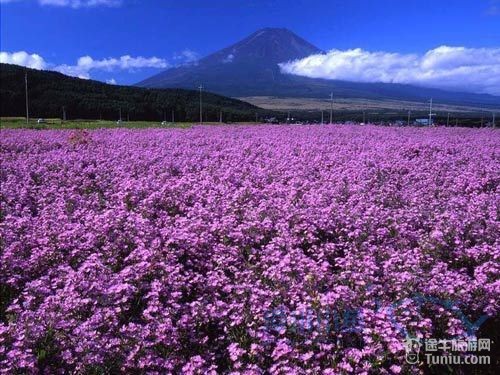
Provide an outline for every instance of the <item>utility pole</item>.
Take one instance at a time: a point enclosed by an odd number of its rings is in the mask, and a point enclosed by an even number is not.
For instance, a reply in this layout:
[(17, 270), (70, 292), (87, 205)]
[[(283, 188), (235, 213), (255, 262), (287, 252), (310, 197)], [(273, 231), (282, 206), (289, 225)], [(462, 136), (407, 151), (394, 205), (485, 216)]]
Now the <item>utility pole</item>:
[(29, 125), (29, 110), (28, 93), (28, 80), (27, 69), (25, 72), (25, 90), (26, 108), (26, 125)]
[(410, 126), (411, 110), (408, 110), (408, 113), (407, 126)]
[(322, 109), (321, 114), (321, 122), (322, 126), (324, 123), (324, 113), (322, 112), (324, 112)]
[(366, 116), (365, 109), (363, 109), (363, 124), (366, 124)]
[(447, 128), (449, 126), (450, 114), (448, 111), (447, 118)]
[(258, 114), (256, 111), (255, 116), (255, 122), (258, 123)]
[(333, 118), (333, 92), (331, 92), (330, 97), (330, 119), (329, 123), (332, 124)]
[(288, 111), (287, 120), (287, 124), (289, 124), (290, 118), (290, 111)]
[(66, 121), (66, 113), (65, 106), (62, 106), (62, 114), (63, 114), (62, 118), (63, 122)]
[(482, 114), (481, 119), (481, 124), (480, 126), (482, 129), (484, 121), (484, 117)]
[(220, 109), (219, 118), (219, 123), (222, 124), (222, 109)]
[(492, 125), (494, 129), (496, 127), (495, 118), (496, 113), (494, 112), (493, 111), (492, 118)]
[(121, 108), (119, 108), (119, 121), (121, 122), (122, 121), (122, 117)]
[(458, 125), (458, 118), (456, 118), (455, 125), (456, 128)]
[(175, 123), (175, 112), (173, 109), (171, 115), (172, 113), (172, 123)]
[(129, 112), (127, 112), (127, 122), (131, 121), (129, 119)]
[(203, 87), (200, 83), (199, 90), (199, 95), (200, 95), (199, 97), (200, 101), (199, 106), (200, 104), (200, 124), (203, 123), (202, 108), (202, 91)]
[(432, 103), (433, 99), (431, 97), (430, 101), (429, 112), (429, 126), (432, 126), (433, 125), (432, 121), (432, 117), (434, 114), (432, 112)]

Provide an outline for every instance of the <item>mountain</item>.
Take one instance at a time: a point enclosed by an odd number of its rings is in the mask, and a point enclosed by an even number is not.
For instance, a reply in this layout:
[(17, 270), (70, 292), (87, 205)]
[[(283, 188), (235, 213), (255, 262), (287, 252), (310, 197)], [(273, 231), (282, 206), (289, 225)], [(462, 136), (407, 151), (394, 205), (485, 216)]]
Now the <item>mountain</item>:
[(436, 101), (448, 104), (498, 106), (500, 98), (491, 95), (453, 92), (438, 89), (418, 87), (410, 85), (387, 83), (364, 83), (308, 78), (281, 73), (278, 63), (305, 57), (312, 54), (323, 53), (320, 49), (306, 41), (287, 29), (265, 28), (230, 46), (203, 58), (194, 63), (171, 68), (138, 83), (137, 86), (155, 88), (177, 87), (182, 88), (195, 88), (202, 84), (210, 91), (233, 97), (260, 96), (326, 98), (333, 91), (336, 97), (351, 98), (384, 99), (415, 101), (424, 101), (432, 97)]
[(283, 79), (278, 63), (322, 52), (321, 50), (286, 29), (279, 29), (267, 28), (258, 31), (237, 43), (212, 54), (194, 63), (173, 68), (158, 74), (137, 84), (143, 87), (171, 87), (194, 88), (202, 84), (210, 91), (227, 94), (231, 96), (264, 95), (274, 92), (275, 84), (280, 84)]
[[(25, 71), (28, 75), (30, 112), (33, 117), (60, 117), (64, 106), (69, 119), (104, 119), (117, 120), (120, 109), (124, 118), (147, 120), (162, 120), (165, 114), (169, 120), (173, 109), (177, 121), (199, 121), (199, 95), (197, 91), (181, 89), (150, 89), (127, 86), (110, 85), (101, 82), (70, 77), (57, 72), (28, 69), (20, 66), (7, 64), (0, 64), (0, 117), (25, 116)], [(207, 92), (203, 92), (203, 99), (204, 118), (208, 121), (215, 121), (219, 119), (219, 110), (223, 110), (225, 120), (232, 121), (246, 121), (255, 119), (255, 113), (257, 109), (261, 115), (266, 114), (261, 109), (242, 101)]]

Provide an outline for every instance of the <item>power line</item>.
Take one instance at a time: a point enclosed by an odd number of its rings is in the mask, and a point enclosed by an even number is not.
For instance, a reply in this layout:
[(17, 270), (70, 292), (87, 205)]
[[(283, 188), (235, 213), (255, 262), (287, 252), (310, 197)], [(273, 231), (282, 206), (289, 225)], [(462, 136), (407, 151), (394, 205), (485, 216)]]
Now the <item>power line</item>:
[(25, 89), (26, 107), (26, 125), (29, 125), (29, 110), (28, 93), (28, 78), (27, 71), (25, 71)]
[(200, 120), (200, 124), (203, 123), (202, 108), (202, 91), (203, 87), (200, 83), (199, 90), (200, 98), (199, 96), (200, 102), (200, 115), (199, 113)]
[(331, 92), (330, 97), (330, 119), (329, 123), (332, 124), (333, 118), (333, 92)]
[(429, 109), (429, 126), (433, 125), (432, 116), (436, 115), (432, 113), (432, 106), (433, 100), (431, 97), (429, 104), (430, 102)]

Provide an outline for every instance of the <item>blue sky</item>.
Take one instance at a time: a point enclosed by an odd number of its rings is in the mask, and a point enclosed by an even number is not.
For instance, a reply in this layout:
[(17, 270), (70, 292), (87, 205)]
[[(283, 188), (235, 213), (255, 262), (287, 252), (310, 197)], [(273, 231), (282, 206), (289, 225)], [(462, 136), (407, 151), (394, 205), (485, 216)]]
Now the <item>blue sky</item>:
[[(21, 64), (60, 70), (66, 73), (104, 81), (113, 80), (120, 84), (131, 84), (173, 65), (180, 64), (215, 51), (239, 40), (258, 29), (265, 27), (286, 27), (327, 52), (332, 49), (344, 51), (358, 48), (363, 51), (423, 55), (430, 50), (443, 45), (487, 50), (500, 48), (500, 0), (457, 0), (453, 1), (393, 0), (370, 1), (366, 0), (320, 1), (311, 0), (281, 1), (249, 1), (223, 0), (209, 1), (187, 0), (180, 1), (128, 0), (1, 0), (1, 48), (3, 61), (12, 61), (12, 54), (19, 51), (27, 53), (13, 60)], [(331, 74), (330, 69), (313, 73), (317, 76)], [(294, 73), (301, 74), (299, 69), (295, 67)]]

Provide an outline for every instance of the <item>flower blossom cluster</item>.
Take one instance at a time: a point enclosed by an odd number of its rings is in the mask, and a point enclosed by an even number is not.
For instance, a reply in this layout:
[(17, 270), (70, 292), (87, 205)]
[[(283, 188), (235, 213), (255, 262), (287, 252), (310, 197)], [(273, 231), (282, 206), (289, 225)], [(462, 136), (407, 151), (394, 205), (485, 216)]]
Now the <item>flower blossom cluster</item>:
[(0, 324), (0, 373), (231, 373), (264, 374), (420, 373), (426, 369), (405, 363), (404, 337), (439, 338), (482, 336), (485, 324), (498, 327), (500, 308), (499, 182), (500, 134), (492, 129), (393, 128), (330, 125), (326, 126), (273, 126), (195, 127), (191, 129), (101, 130), (87, 132), (3, 130), (0, 142), (1, 169)]

